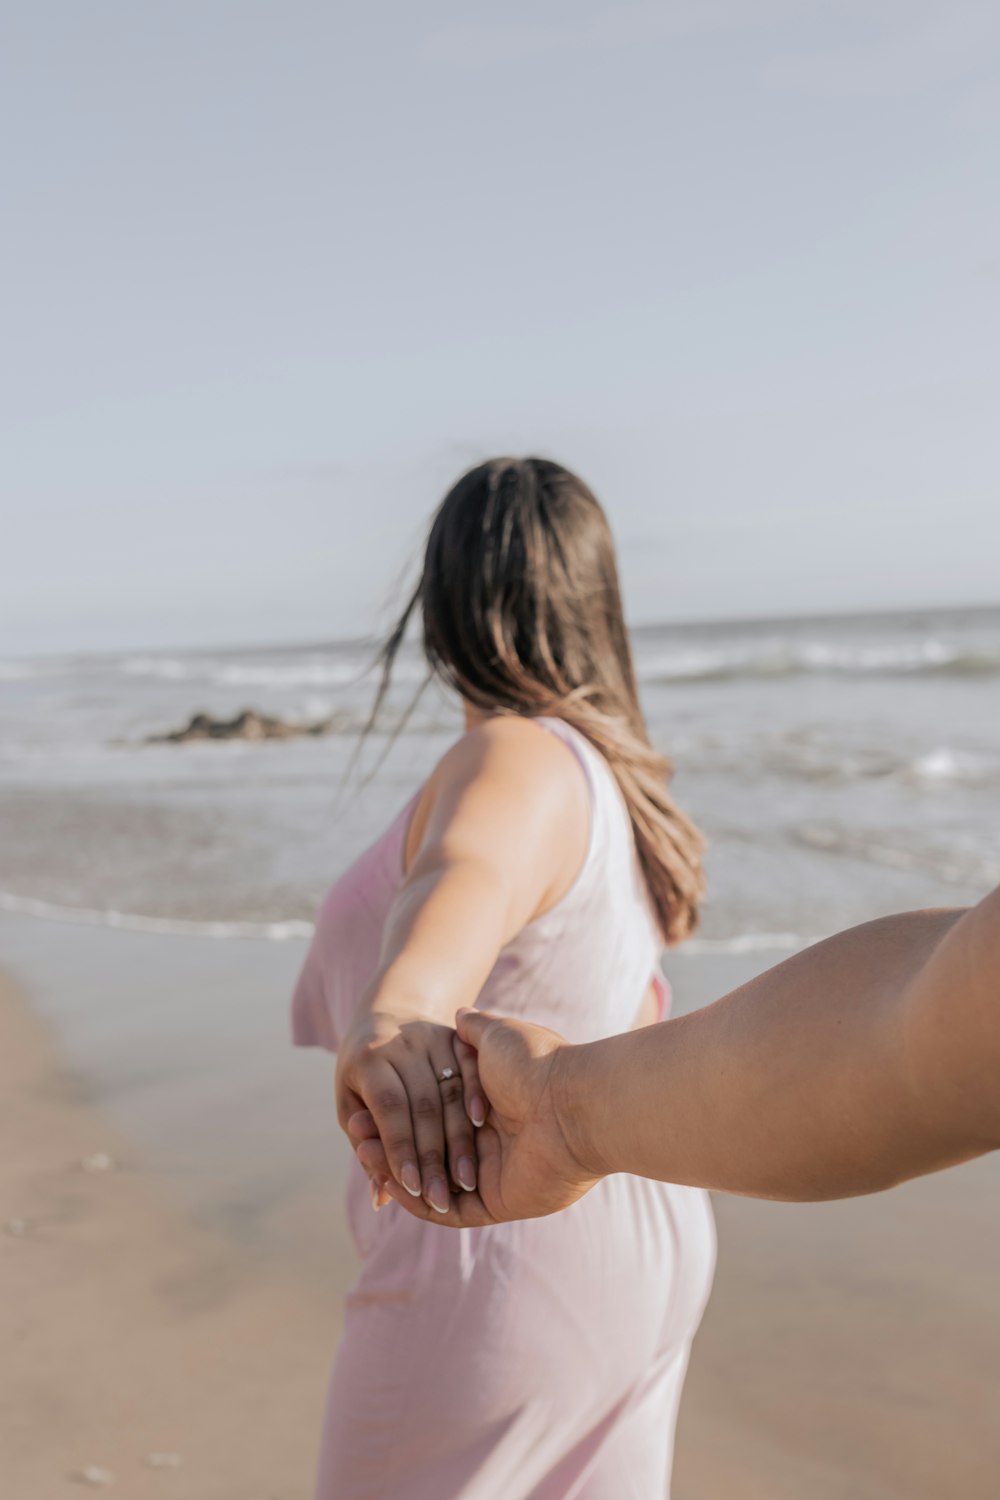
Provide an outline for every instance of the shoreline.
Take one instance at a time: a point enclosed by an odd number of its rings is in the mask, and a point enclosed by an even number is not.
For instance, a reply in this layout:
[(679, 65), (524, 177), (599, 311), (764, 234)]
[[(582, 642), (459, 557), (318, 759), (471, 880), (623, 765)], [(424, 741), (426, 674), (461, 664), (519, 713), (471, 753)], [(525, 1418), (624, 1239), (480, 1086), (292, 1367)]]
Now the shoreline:
[[(309, 941), (315, 929), (315, 922), (296, 917), (278, 917), (256, 921), (232, 919), (200, 920), (121, 911), (116, 909), (70, 906), (0, 889), (0, 913), (43, 921), (115, 931), (123, 931), (170, 937), (191, 937), (223, 941), (242, 940), (262, 940), (270, 942)], [(692, 957), (741, 957), (752, 954), (774, 957), (772, 961), (823, 940), (829, 933), (806, 935), (797, 933), (749, 931), (725, 937), (688, 937), (676, 956), (686, 959)]]

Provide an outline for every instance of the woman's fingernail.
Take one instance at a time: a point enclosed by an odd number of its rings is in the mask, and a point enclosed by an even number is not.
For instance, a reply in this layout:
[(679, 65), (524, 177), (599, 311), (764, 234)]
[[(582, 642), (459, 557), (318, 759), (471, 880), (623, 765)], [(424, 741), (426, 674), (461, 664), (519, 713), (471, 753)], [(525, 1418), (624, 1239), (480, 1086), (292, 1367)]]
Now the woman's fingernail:
[(457, 1164), (457, 1177), (460, 1184), (465, 1191), (474, 1191), (476, 1184), (475, 1163), (470, 1157), (461, 1157)]
[(400, 1175), (402, 1185), (412, 1196), (421, 1197), (421, 1181), (419, 1172), (415, 1164), (407, 1161), (402, 1167)]
[(451, 1207), (450, 1196), (446, 1183), (440, 1178), (433, 1178), (428, 1185), (426, 1195), (428, 1201), (434, 1210), (445, 1215)]
[(375, 1213), (379, 1212), (381, 1207), (381, 1192), (379, 1183), (371, 1179), (370, 1183), (372, 1206)]
[(471, 1120), (476, 1127), (480, 1127), (484, 1125), (486, 1116), (485, 1106), (480, 1098), (474, 1097), (470, 1102), (469, 1111)]

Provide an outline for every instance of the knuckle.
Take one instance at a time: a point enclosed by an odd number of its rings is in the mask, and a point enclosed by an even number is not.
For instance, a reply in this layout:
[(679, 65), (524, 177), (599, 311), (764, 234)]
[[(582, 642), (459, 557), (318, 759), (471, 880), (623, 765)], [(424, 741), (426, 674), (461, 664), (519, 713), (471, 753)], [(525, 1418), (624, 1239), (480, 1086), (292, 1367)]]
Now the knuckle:
[(426, 1121), (437, 1119), (440, 1115), (440, 1099), (422, 1094), (416, 1097), (412, 1104), (412, 1109), (415, 1119)]
[(442, 1153), (437, 1148), (430, 1148), (419, 1152), (420, 1165), (427, 1170), (443, 1170), (444, 1164)]
[(456, 1161), (463, 1156), (468, 1156), (475, 1160), (476, 1154), (473, 1142), (470, 1136), (463, 1132), (451, 1137), (449, 1141), (449, 1154), (452, 1160)]
[(464, 1097), (464, 1087), (462, 1079), (454, 1078), (442, 1082), (440, 1089), (441, 1097), (446, 1105), (454, 1105), (463, 1101)]
[(400, 1093), (390, 1086), (382, 1086), (376, 1093), (372, 1101), (372, 1109), (375, 1114), (390, 1115), (399, 1111), (402, 1101)]
[(394, 1134), (383, 1143), (388, 1157), (398, 1159), (412, 1153), (413, 1149), (412, 1142), (408, 1136), (398, 1134)]

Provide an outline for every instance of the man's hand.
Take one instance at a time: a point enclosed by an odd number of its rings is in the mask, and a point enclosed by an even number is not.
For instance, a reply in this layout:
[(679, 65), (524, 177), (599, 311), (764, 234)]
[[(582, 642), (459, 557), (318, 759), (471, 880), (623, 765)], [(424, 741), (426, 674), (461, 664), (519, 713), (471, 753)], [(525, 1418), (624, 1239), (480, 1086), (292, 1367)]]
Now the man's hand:
[(453, 1195), (447, 1215), (432, 1211), (425, 1202), (402, 1191), (393, 1177), (375, 1122), (367, 1110), (356, 1111), (348, 1121), (348, 1131), (359, 1159), (381, 1196), (393, 1199), (414, 1216), (453, 1227), (471, 1227), (550, 1214), (569, 1206), (591, 1188), (601, 1175), (599, 1164), (585, 1164), (573, 1142), (564, 1111), (564, 1074), (569, 1051), (564, 1039), (549, 1030), (514, 1020), (501, 1019), (473, 1010), (460, 1010), (456, 1021), (460, 1039), (478, 1051), (479, 1076), (491, 1108), (486, 1122), (478, 1132), (478, 1191)]

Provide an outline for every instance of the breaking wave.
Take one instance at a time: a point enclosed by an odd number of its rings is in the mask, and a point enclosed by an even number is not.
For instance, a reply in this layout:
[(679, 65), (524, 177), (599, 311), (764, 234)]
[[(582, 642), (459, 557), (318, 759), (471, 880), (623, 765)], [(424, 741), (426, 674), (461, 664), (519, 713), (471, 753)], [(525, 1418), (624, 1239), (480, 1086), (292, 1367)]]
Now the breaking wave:
[[(210, 686), (276, 689), (349, 687), (374, 678), (371, 655), (328, 655), (309, 653), (280, 660), (264, 662), (241, 659), (208, 659), (197, 657), (136, 656), (123, 659), (117, 669), (125, 676), (171, 682), (188, 682)], [(417, 684), (427, 676), (427, 667), (418, 660), (402, 658), (395, 664), (393, 676), (396, 681)]]
[(784, 678), (807, 675), (832, 676), (888, 676), (981, 677), (1000, 676), (1000, 644), (980, 647), (954, 646), (933, 638), (918, 642), (904, 642), (851, 646), (818, 642), (797, 644), (775, 643), (670, 652), (645, 659), (638, 653), (637, 667), (641, 681), (656, 683)]

